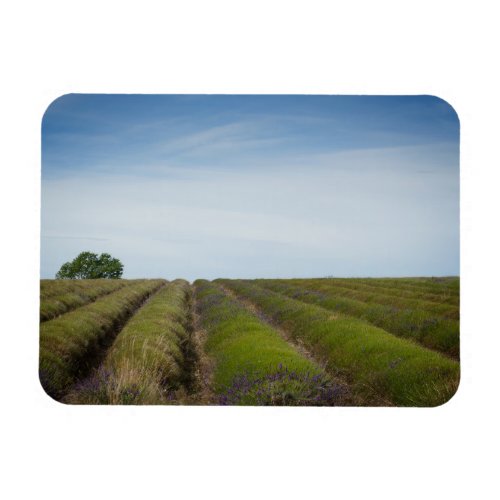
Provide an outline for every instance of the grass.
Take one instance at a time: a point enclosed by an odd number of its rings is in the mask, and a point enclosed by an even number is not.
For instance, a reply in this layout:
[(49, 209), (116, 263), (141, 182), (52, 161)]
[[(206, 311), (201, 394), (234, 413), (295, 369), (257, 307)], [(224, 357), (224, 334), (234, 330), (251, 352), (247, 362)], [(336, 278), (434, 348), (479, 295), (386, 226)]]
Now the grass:
[(207, 332), (205, 350), (214, 363), (213, 383), (219, 404), (246, 405), (333, 405), (342, 400), (343, 388), (334, 384), (322, 368), (299, 353), (279, 335), (277, 331), (250, 312), (238, 302), (225, 294), (216, 284), (203, 280), (196, 280), (195, 284), (198, 311), (202, 328)]
[(40, 320), (41, 322), (49, 320), (77, 308), (94, 301), (98, 298), (118, 290), (123, 287), (132, 284), (127, 280), (119, 280), (98, 279), (94, 280), (42, 280), (41, 285)]
[(168, 404), (175, 390), (188, 383), (190, 346), (190, 285), (184, 280), (177, 280), (168, 284), (152, 297), (128, 322), (116, 338), (101, 366), (94, 375), (78, 384), (65, 400), (70, 403), (85, 404)]
[(261, 286), (307, 303), (317, 305), (332, 311), (360, 318), (391, 333), (401, 337), (411, 339), (429, 348), (437, 350), (453, 358), (459, 358), (459, 325), (458, 321), (443, 318), (424, 310), (407, 308), (401, 309), (393, 306), (367, 302), (339, 295), (337, 289), (331, 288), (328, 284), (324, 285), (321, 280), (304, 280), (305, 284), (300, 280), (259, 280), (255, 282)]
[(444, 403), (450, 399), (456, 391), (459, 381), (459, 365), (456, 361), (404, 339), (395, 336), (362, 320), (329, 311), (324, 308), (290, 298), (253, 284), (239, 280), (216, 280), (242, 297), (249, 300), (271, 319), (274, 323), (285, 329), (293, 338), (304, 342), (318, 358), (325, 361), (329, 370), (335, 371), (352, 382), (356, 391), (369, 397), (374, 393), (378, 395), (389, 403), (400, 406), (436, 406)]
[(39, 370), (41, 383), (47, 393), (56, 399), (61, 399), (75, 382), (89, 369), (89, 365), (109, 339), (141, 303), (151, 294), (164, 284), (166, 280), (141, 280), (93, 302), (52, 320), (42, 323), (40, 327), (40, 355)]

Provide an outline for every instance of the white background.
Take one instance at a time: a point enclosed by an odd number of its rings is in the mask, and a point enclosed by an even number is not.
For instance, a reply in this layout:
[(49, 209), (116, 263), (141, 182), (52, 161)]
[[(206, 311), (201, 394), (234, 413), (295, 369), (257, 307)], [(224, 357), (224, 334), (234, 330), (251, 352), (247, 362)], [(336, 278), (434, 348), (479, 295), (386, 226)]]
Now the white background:
[[(405, 499), (438, 498), (498, 498), (499, 392), (498, 265), (498, 113), (498, 24), (493, 2), (427, 1), (276, 2), (266, 1), (155, 2), (103, 1), (70, 2), (46, 0), (42, 2), (5, 2), (0, 9), (1, 65), (0, 130), (2, 244), (0, 381), (1, 385), (1, 491), (4, 498), (78, 499), (123, 498), (362, 498)], [(70, 407), (55, 403), (43, 393), (37, 381), (40, 170), (40, 120), (45, 109), (54, 98), (66, 92), (123, 93), (311, 93), (338, 94), (435, 94), (453, 104), (462, 122), (461, 169), (462, 382), (458, 393), (449, 403), (437, 409), (337, 408), (330, 409)]]

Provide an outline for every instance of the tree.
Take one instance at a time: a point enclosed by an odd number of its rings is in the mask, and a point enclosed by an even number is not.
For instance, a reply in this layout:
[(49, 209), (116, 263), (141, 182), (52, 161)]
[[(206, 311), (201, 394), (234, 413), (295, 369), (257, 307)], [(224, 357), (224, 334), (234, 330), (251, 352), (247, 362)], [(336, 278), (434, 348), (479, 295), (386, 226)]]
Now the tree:
[(56, 279), (96, 279), (100, 278), (115, 279), (121, 278), (123, 271), (123, 265), (118, 259), (114, 258), (108, 253), (102, 253), (99, 257), (97, 254), (89, 252), (81, 252), (73, 261), (64, 263), (56, 275)]

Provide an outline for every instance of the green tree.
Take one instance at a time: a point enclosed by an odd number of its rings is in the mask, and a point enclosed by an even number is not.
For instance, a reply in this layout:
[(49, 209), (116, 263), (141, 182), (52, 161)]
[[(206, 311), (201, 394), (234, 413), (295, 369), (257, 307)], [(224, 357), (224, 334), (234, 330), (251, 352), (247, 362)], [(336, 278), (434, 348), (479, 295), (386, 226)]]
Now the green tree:
[(113, 258), (109, 253), (103, 253), (99, 256), (91, 252), (81, 252), (73, 261), (64, 263), (56, 275), (56, 279), (96, 279), (100, 278), (117, 279), (121, 278), (123, 271), (123, 265), (119, 259)]

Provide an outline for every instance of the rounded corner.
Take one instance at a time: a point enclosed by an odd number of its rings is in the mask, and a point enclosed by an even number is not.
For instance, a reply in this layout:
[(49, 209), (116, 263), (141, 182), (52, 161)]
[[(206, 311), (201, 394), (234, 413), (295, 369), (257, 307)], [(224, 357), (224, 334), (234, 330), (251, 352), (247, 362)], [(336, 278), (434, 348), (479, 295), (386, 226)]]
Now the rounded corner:
[(45, 109), (45, 110), (42, 115), (41, 122), (42, 129), (45, 120), (49, 112), (56, 104), (62, 100), (75, 95), (74, 93), (66, 93), (57, 97), (50, 102)]
[(453, 391), (450, 395), (448, 399), (437, 405), (432, 407), (433, 408), (441, 408), (449, 404), (451, 402), (450, 401), (454, 400), (456, 396), (459, 391), (461, 384), (461, 370), (459, 373), (458, 380), (456, 386)]
[(456, 120), (457, 124), (460, 129), (460, 117), (454, 105), (453, 105), (447, 100), (439, 96), (432, 94), (425, 94), (425, 97), (432, 99), (440, 103), (448, 108), (451, 112)]
[(44, 395), (53, 402), (54, 402), (60, 405), (67, 406), (71, 406), (70, 404), (58, 399), (49, 392), (44, 386), (43, 382), (41, 378), (40, 371), (38, 373), (38, 377), (37, 377), (39, 388)]

